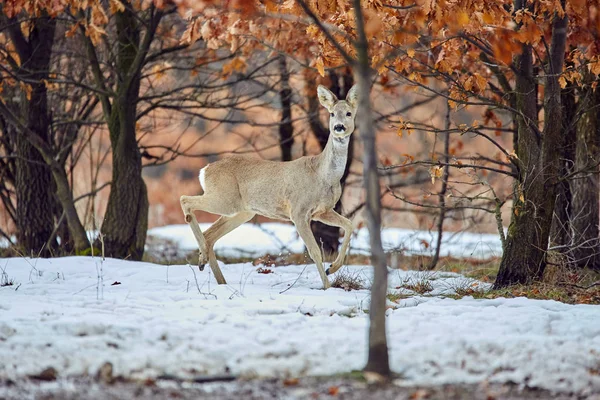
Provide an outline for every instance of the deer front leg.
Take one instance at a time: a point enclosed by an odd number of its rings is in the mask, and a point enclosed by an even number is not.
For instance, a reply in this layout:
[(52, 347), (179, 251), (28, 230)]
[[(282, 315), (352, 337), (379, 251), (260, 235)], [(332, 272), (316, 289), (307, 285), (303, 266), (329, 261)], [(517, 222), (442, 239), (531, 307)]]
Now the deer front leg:
[(316, 265), (323, 283), (323, 288), (326, 289), (331, 286), (323, 267), (321, 251), (310, 228), (310, 221), (306, 219), (292, 219), (300, 236), (306, 245), (309, 255), (315, 263)]
[(333, 274), (343, 265), (349, 245), (353, 228), (352, 222), (332, 209), (324, 213), (314, 217), (314, 219), (331, 226), (335, 226), (344, 229), (344, 235), (341, 247), (337, 257), (331, 265), (326, 271), (327, 275)]

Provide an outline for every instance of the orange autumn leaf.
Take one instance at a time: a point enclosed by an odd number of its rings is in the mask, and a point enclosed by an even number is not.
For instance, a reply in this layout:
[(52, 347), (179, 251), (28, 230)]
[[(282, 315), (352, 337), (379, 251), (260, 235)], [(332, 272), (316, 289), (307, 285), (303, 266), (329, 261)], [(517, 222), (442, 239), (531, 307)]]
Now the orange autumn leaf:
[(412, 123), (405, 121), (404, 121), (402, 117), (399, 117), (399, 123), (397, 129), (397, 134), (399, 137), (403, 137), (404, 130), (409, 136), (412, 134), (414, 127)]
[(370, 11), (366, 13), (367, 20), (365, 26), (365, 31), (366, 35), (371, 37), (379, 34), (383, 28), (383, 23), (378, 13)]
[(457, 15), (457, 23), (462, 26), (464, 26), (468, 25), (470, 18), (468, 13), (464, 11), (460, 11)]
[(125, 9), (125, 7), (123, 3), (119, 0), (110, 0), (109, 2), (111, 15), (112, 14), (116, 14), (118, 12), (123, 12)]
[(27, 100), (31, 100), (32, 90), (32, 86), (29, 84), (23, 82), (19, 82), (19, 85), (22, 91), (25, 93)]
[(316, 67), (321, 77), (325, 77), (324, 64), (322, 57), (318, 57), (316, 61)]
[(192, 44), (196, 42), (201, 36), (201, 23), (199, 19), (194, 18), (187, 26), (180, 40), (180, 44)]
[(404, 165), (410, 162), (413, 162), (415, 158), (411, 155), (407, 153), (403, 153), (402, 156), (406, 158), (405, 159), (402, 164), (403, 165)]
[(257, 12), (257, 5), (256, 1), (252, 0), (232, 0), (230, 3), (230, 8), (238, 12), (243, 16), (247, 18), (251, 15)]
[(225, 78), (236, 72), (244, 72), (246, 69), (247, 65), (245, 61), (240, 57), (236, 57), (227, 63), (223, 65), (222, 74), (224, 78)]
[(431, 178), (432, 184), (434, 184), (436, 179), (441, 178), (443, 173), (443, 168), (440, 166), (434, 166), (430, 168), (429, 171)]

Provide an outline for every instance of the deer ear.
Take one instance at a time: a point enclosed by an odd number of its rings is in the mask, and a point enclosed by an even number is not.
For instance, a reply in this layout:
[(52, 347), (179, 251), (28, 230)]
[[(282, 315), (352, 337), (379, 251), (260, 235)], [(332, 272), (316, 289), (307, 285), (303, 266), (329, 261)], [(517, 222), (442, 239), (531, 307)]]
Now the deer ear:
[(319, 84), (317, 91), (319, 100), (322, 106), (324, 106), (326, 109), (331, 110), (338, 99), (337, 98), (332, 92), (323, 86)]
[(346, 100), (350, 106), (354, 109), (357, 109), (358, 103), (358, 85), (356, 84), (352, 86), (352, 87), (348, 92), (347, 97), (346, 95)]

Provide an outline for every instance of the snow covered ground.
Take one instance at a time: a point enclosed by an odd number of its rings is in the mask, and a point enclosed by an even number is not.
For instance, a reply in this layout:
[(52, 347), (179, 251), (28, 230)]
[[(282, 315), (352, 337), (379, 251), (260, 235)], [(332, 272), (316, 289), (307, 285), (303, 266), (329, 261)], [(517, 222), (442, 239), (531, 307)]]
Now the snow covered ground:
[[(272, 223), (254, 224), (248, 223), (241, 226), (219, 240), (215, 245), (215, 253), (229, 257), (248, 256), (254, 257), (263, 255), (267, 253), (274, 254), (291, 252), (296, 253), (303, 251), (304, 245), (292, 224)], [(446, 232), (442, 237), (442, 244), (441, 255), (446, 256), (477, 258), (485, 259), (493, 257), (499, 257), (502, 253), (500, 240), (498, 234), (483, 234), (468, 232)], [(414, 254), (429, 255), (433, 253), (437, 234), (432, 232), (395, 228), (383, 228), (382, 233), (382, 242), (386, 251), (401, 251), (410, 255)], [(188, 251), (197, 250), (197, 244), (189, 226), (185, 225), (173, 225), (150, 229), (148, 235), (169, 240), (175, 243), (180, 250)], [(369, 237), (367, 228), (356, 229), (351, 242), (350, 253), (370, 254)], [(211, 224), (200, 224), (202, 231), (206, 230)]]
[[(334, 374), (362, 368), (365, 362), (369, 303), (367, 290), (346, 292), (340, 289), (318, 290), (321, 284), (314, 264), (273, 268), (273, 273), (261, 274), (250, 263), (221, 266), (229, 285), (217, 286), (207, 267), (203, 272), (187, 266), (166, 266), (110, 259), (69, 257), (52, 259), (0, 259), (0, 268), (14, 285), (0, 288), (0, 380), (23, 378), (53, 366), (61, 377), (95, 374), (105, 362), (113, 363), (115, 375), (144, 378), (169, 374), (181, 377), (229, 373), (249, 377), (292, 376)], [(436, 274), (394, 270), (390, 274), (390, 292), (408, 292), (399, 286), (429, 279), (433, 288), (430, 296), (413, 296), (388, 305), (390, 358), (393, 369), (403, 375), (405, 384), (425, 384), (489, 382), (511, 382), (563, 392), (587, 393), (600, 391), (600, 307), (524, 299), (455, 300), (442, 296), (460, 287), (481, 284), (455, 274), (443, 273)], [(361, 276), (367, 286), (371, 278), (371, 267), (351, 266), (342, 269)]]

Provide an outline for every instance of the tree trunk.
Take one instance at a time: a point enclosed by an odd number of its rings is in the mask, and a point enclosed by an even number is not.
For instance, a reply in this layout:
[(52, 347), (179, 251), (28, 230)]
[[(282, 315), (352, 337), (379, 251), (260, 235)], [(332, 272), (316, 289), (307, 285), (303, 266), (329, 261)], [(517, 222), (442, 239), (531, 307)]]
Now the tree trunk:
[(379, 176), (377, 166), (377, 156), (375, 134), (376, 129), (371, 110), (370, 97), (371, 82), (370, 77), (370, 65), (368, 53), (368, 44), (364, 28), (364, 21), (360, 4), (360, 0), (353, 0), (358, 37), (358, 41), (356, 45), (358, 60), (356, 71), (356, 79), (359, 91), (359, 100), (357, 121), (364, 147), (364, 184), (366, 200), (366, 215), (370, 238), (371, 254), (371, 259), (374, 269), (374, 277), (371, 289), (371, 298), (369, 312), (370, 321), (369, 332), (369, 345), (368, 360), (364, 371), (378, 373), (382, 378), (387, 378), (391, 375), (387, 345), (385, 312), (388, 281), (388, 273), (386, 260), (381, 241), (381, 205)]
[[(340, 233), (340, 228), (327, 225), (313, 220), (311, 227), (317, 241), (321, 247), (326, 257), (330, 257), (338, 252)], [(319, 119), (319, 112), (320, 106), (316, 95), (309, 97), (309, 111), (310, 117), (309, 121), (311, 128), (319, 143), (322, 152), (327, 143), (329, 135), (329, 129), (322, 124)], [(339, 99), (343, 99), (354, 84), (354, 80), (349, 70), (340, 76), (334, 72), (330, 72), (331, 87), (330, 89)], [(340, 181), (342, 188), (342, 197), (345, 189), (345, 183), (348, 176), (353, 158), (355, 135), (351, 135), (349, 144), (347, 161), (343, 175)], [(334, 208), (338, 213), (342, 214), (342, 202), (341, 197)], [(340, 79), (342, 82), (340, 86)]]
[[(16, 143), (16, 169), (15, 184), (17, 209), (16, 210), (17, 244), (26, 255), (50, 256), (52, 252), (46, 245), (53, 231), (53, 195), (52, 174), (39, 151), (29, 142), (24, 134), (17, 132)], [(19, 24), (13, 24), (9, 29), (10, 35), (21, 60), (21, 68), (17, 73), (19, 77), (30, 82), (31, 91), (22, 92), (20, 98), (21, 108), (20, 113), (24, 118), (25, 127), (47, 144), (49, 141), (51, 119), (48, 111), (46, 87), (41, 79), (47, 79), (56, 23), (53, 19), (47, 16), (41, 16), (35, 20), (28, 39), (23, 36)], [(56, 244), (54, 240), (49, 243), (53, 249)]]
[[(14, 240), (10, 237), (13, 232), (7, 228), (16, 228), (16, 208), (14, 194), (16, 171), (16, 160), (13, 158), (4, 158), (0, 157), (0, 199), (4, 214), (6, 225), (0, 229), (0, 235), (10, 243), (13, 244)], [(15, 154), (15, 141), (17, 137), (14, 126), (6, 121), (2, 114), (0, 114), (0, 151), (4, 154)]]
[[(53, 197), (51, 181), (52, 177), (49, 169), (45, 164), (41, 155), (21, 134), (17, 134), (16, 147), (16, 180), (15, 184), (16, 196), (16, 213), (17, 245), (25, 255), (47, 257), (51, 255), (51, 249), (47, 248), (46, 244), (53, 230), (52, 196)], [(35, 109), (35, 106), (31, 107), (24, 106), (24, 108)], [(39, 135), (40, 130), (34, 130)], [(38, 120), (42, 119), (33, 117)]]
[[(50, 58), (54, 38), (55, 20), (44, 15), (37, 18), (28, 39), (24, 37), (19, 24), (14, 22), (7, 24), (11, 40), (22, 60), (21, 67), (16, 73), (19, 78), (33, 81), (30, 94), (23, 92), (21, 116), (16, 116), (8, 106), (0, 102), (0, 111), (6, 124), (10, 124), (18, 132), (15, 147), (31, 145), (38, 153), (28, 153), (25, 158), (29, 163), (18, 165), (15, 174), (15, 187), (18, 174), (22, 175), (18, 179), (28, 179), (29, 192), (25, 192), (26, 202), (30, 204), (34, 199), (37, 204), (27, 229), (36, 229), (36, 224), (44, 226), (50, 220), (50, 227), (38, 233), (36, 247), (48, 243), (51, 247), (54, 241), (49, 239), (53, 230), (53, 207), (57, 198), (65, 214), (70, 233), (72, 237), (76, 251), (82, 251), (89, 247), (89, 241), (77, 213), (64, 166), (67, 152), (61, 158), (51, 145), (50, 134), (51, 117), (47, 107), (47, 91), (41, 79), (48, 79)], [(45, 164), (42, 170), (34, 170), (34, 173), (26, 172), (30, 164), (38, 166), (40, 161)], [(41, 157), (33, 164), (31, 157), (37, 156)], [(36, 219), (44, 218), (44, 224), (40, 224)], [(47, 178), (44, 174), (50, 174), (54, 180)], [(42, 200), (36, 199), (38, 195)], [(56, 190), (56, 198), (53, 196)]]
[[(553, 215), (560, 168), (560, 149), (563, 143), (561, 98), (558, 77), (562, 71), (566, 41), (566, 33), (567, 17), (559, 18), (555, 13), (549, 60), (549, 72), (546, 77), (545, 98), (545, 124), (543, 136), (537, 132), (536, 87), (533, 74), (532, 48), (523, 44), (523, 53), (516, 59), (517, 81), (516, 85), (517, 109), (521, 112), (518, 118), (518, 157), (522, 164), (517, 190), (518, 195), (513, 206), (513, 214), (500, 267), (494, 287), (498, 288), (516, 284), (525, 284), (541, 279), (545, 268), (545, 258)], [(526, 6), (518, 0), (516, 10)]]
[(434, 254), (430, 262), (427, 267), (428, 270), (433, 270), (438, 263), (443, 235), (443, 228), (447, 210), (446, 205), (446, 195), (448, 188), (448, 184), (450, 172), (449, 164), (450, 160), (450, 126), (451, 122), (450, 115), (450, 111), (451, 111), (449, 102), (447, 100), (446, 105), (446, 109), (444, 133), (445, 134), (444, 141), (444, 151), (443, 156), (444, 169), (442, 179), (442, 184), (439, 194), (438, 192), (439, 210), (439, 215), (437, 223), (437, 235)]
[[(142, 46), (140, 42), (140, 26), (131, 9), (127, 6), (124, 11), (115, 14), (117, 31), (117, 68), (120, 78), (117, 85), (116, 96), (111, 108), (108, 124), (112, 151), (112, 184), (104, 220), (101, 229), (103, 243), (106, 256), (139, 260), (143, 257), (148, 221), (148, 206), (147, 189), (142, 177), (142, 169), (141, 156), (136, 137), (137, 104), (139, 99), (140, 78), (139, 57), (146, 57), (139, 52), (147, 51), (149, 44)], [(145, 35), (152, 35), (158, 21), (151, 21)], [(145, 36), (144, 43), (149, 39)]]
[[(568, 251), (571, 241), (572, 194), (569, 180), (562, 180), (557, 186), (557, 192), (555, 208), (551, 230), (550, 239), (552, 246), (559, 246), (560, 251), (564, 252)], [(561, 177), (565, 177), (569, 174), (573, 172), (575, 163), (576, 133), (576, 127), (575, 123), (576, 113), (576, 105), (574, 88), (562, 89), (562, 101), (564, 113), (563, 120), (563, 129), (565, 133), (564, 145), (561, 149), (561, 169), (559, 173)]]
[(279, 142), (282, 156), (281, 157), (281, 161), (292, 161), (292, 150), (294, 142), (293, 137), (293, 131), (291, 107), (291, 99), (292, 93), (289, 82), (289, 72), (287, 66), (285, 55), (279, 55), (279, 62), (281, 82), (280, 93), (279, 91), (282, 112), (281, 117), (281, 121), (279, 127)]
[(21, 132), (20, 135), (26, 138), (28, 142), (34, 146), (43, 157), (45, 163), (49, 166), (56, 185), (56, 195), (65, 213), (69, 231), (72, 236), (76, 251), (83, 251), (89, 247), (89, 241), (76, 211), (66, 172), (65, 173), (64, 164), (59, 163), (57, 155), (49, 144), (42, 138), (38, 136), (18, 119), (1, 101), (0, 104), (0, 112), (8, 122)]
[(569, 258), (576, 266), (600, 269), (600, 245), (599, 216), (600, 195), (598, 178), (598, 164), (600, 160), (600, 91), (591, 89), (590, 85), (581, 89), (579, 109), (581, 117), (577, 124), (576, 156), (574, 171), (582, 171), (571, 180), (571, 189), (573, 194), (572, 213), (571, 221), (573, 234), (572, 243), (573, 247)]
[[(133, 146), (130, 141), (120, 140), (112, 147), (113, 155), (112, 168), (113, 166), (112, 183), (105, 217), (101, 230), (106, 257), (127, 258), (134, 260), (141, 260), (143, 255), (148, 222), (148, 202), (146, 186), (141, 175), (141, 159), (136, 141)], [(130, 132), (125, 131), (120, 134), (124, 136), (135, 136), (135, 127)]]

